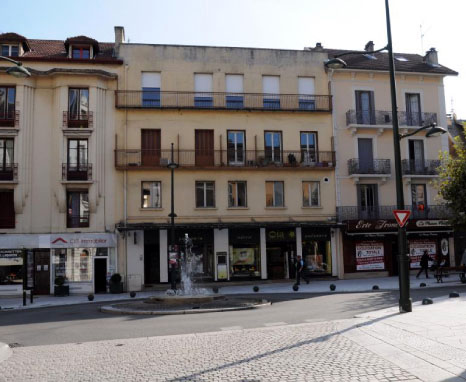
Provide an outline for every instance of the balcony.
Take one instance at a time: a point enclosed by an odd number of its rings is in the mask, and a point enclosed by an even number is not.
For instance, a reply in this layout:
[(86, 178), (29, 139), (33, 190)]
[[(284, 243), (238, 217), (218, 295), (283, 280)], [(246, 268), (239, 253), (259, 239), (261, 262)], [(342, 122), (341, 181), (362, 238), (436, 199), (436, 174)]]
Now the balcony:
[(359, 175), (363, 174), (368, 175), (390, 175), (391, 173), (390, 159), (375, 159), (371, 161), (362, 161), (358, 159), (348, 159), (348, 175)]
[(86, 163), (88, 164), (72, 164), (62, 163), (62, 181), (92, 181), (92, 164)]
[[(365, 208), (358, 206), (343, 206), (341, 207), (337, 207), (337, 218), (339, 222), (350, 220), (394, 220), (393, 210), (399, 209), (395, 206), (383, 206), (365, 207)], [(434, 205), (426, 206), (422, 209), (409, 205), (404, 207), (405, 210), (412, 210), (409, 219), (419, 219), (423, 220), (434, 219), (447, 219), (452, 215), (445, 205)]]
[(18, 178), (18, 164), (16, 163), (9, 163), (11, 164), (0, 165), (0, 182), (17, 182)]
[(67, 228), (74, 228), (89, 227), (89, 212), (83, 211), (80, 215), (76, 215), (68, 214), (67, 217)]
[(0, 128), (5, 127), (13, 127), (18, 128), (19, 126), (19, 121), (20, 113), (17, 109), (12, 111), (4, 112), (0, 112)]
[(93, 112), (91, 111), (85, 114), (83, 113), (71, 113), (67, 111), (63, 111), (63, 128), (93, 128)]
[(172, 91), (130, 91), (116, 90), (115, 105), (118, 108), (129, 109), (193, 109), (216, 110), (236, 110), (281, 111), (320, 112), (329, 112), (332, 110), (331, 95), (325, 95), (272, 94), (252, 93), (235, 93), (213, 92), (206, 93), (194, 92)]
[[(331, 151), (308, 152), (294, 151), (246, 150), (175, 150), (174, 160), (182, 167), (187, 168), (217, 168), (234, 169), (238, 168), (247, 169), (273, 168), (276, 169), (308, 169), (312, 168), (319, 169), (335, 168), (335, 153)], [(129, 169), (136, 169), (167, 168), (171, 154), (171, 150), (152, 150), (129, 149), (125, 150), (115, 150), (115, 167), (120, 170)]]
[(406, 159), (402, 161), (402, 168), (403, 176), (438, 176), (438, 168), (441, 164), (441, 160), (410, 160)]
[[(392, 111), (380, 111), (378, 110), (366, 111), (348, 110), (346, 114), (346, 123), (348, 127), (357, 126), (371, 126), (392, 127)], [(423, 126), (434, 122), (437, 123), (437, 113), (416, 113), (404, 111), (398, 111), (399, 126), (418, 127)]]

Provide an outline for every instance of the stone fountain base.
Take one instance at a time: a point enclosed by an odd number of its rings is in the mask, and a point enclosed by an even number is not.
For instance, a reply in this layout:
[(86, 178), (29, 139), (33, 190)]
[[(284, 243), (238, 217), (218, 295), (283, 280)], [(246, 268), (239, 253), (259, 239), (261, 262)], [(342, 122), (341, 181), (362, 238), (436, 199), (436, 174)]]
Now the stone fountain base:
[(222, 300), (226, 298), (224, 295), (192, 295), (188, 296), (180, 295), (175, 295), (171, 296), (152, 296), (142, 302), (149, 304), (161, 304), (172, 305), (195, 304), (202, 304), (216, 300)]

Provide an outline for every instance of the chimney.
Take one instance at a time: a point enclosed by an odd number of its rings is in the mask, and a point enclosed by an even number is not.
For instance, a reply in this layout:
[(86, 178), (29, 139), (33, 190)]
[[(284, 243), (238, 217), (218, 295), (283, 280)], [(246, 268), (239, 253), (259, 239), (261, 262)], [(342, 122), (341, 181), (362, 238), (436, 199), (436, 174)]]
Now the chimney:
[(114, 27), (115, 35), (115, 44), (117, 45), (121, 44), (125, 42), (125, 34), (124, 27), (122, 26), (116, 26)]
[(374, 45), (373, 41), (370, 41), (366, 43), (364, 50), (367, 52), (373, 52), (374, 50)]
[(317, 52), (321, 52), (323, 51), (323, 47), (321, 43), (319, 42), (317, 42), (315, 47), (311, 50)]
[(425, 57), (424, 55), (424, 62), (432, 66), (436, 66), (439, 65), (438, 62), (438, 54), (435, 48), (431, 48), (428, 52), (427, 50)]

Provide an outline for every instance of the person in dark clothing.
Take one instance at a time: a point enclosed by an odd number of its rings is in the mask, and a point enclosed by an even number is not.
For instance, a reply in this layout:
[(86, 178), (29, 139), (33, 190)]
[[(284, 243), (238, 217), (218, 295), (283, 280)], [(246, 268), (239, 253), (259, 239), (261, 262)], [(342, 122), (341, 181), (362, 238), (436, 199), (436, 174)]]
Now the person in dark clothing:
[(297, 257), (296, 268), (296, 285), (300, 285), (300, 281), (302, 272), (304, 267), (304, 261), (303, 261), (301, 256), (298, 255)]
[(425, 250), (421, 258), (420, 263), (421, 268), (418, 273), (416, 277), (417, 278), (419, 278), (419, 275), (423, 272), (421, 271), (425, 270), (426, 276), (426, 278), (430, 278), (428, 276), (428, 263), (430, 259), (428, 254), (427, 250)]

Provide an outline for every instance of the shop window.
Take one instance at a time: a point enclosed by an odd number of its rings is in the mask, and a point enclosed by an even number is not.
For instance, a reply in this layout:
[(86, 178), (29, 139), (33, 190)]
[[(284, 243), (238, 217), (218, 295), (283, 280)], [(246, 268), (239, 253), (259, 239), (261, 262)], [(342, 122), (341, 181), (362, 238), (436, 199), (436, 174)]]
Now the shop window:
[(161, 182), (159, 181), (149, 182), (145, 181), (147, 182), (142, 182), (142, 208), (161, 208)]
[(66, 282), (90, 282), (93, 276), (92, 267), (92, 260), (96, 253), (96, 248), (69, 248), (65, 249), (54, 249), (53, 260), (53, 270), (54, 278), (61, 276), (65, 278)]
[(228, 208), (241, 207), (247, 207), (247, 199), (246, 201), (247, 193), (247, 183), (244, 181), (233, 181), (228, 183)]
[(309, 272), (319, 274), (331, 274), (332, 272), (331, 243), (330, 230), (326, 229), (308, 228), (302, 228), (302, 250), (305, 269), (305, 273)]
[(284, 207), (284, 181), (266, 181), (266, 207)]
[(13, 126), (15, 117), (15, 87), (10, 87), (0, 86), (0, 126), (7, 124), (7, 126)]
[(320, 182), (316, 181), (302, 181), (303, 199), (303, 207), (315, 207), (320, 206)]
[(260, 277), (261, 268), (260, 255), (260, 238), (259, 229), (250, 229), (246, 230), (232, 229), (229, 232), (229, 243), (230, 265), (230, 275), (234, 278), (256, 278)]
[(23, 281), (23, 256), (21, 250), (0, 249), (0, 285), (16, 285), (21, 286)]
[(200, 181), (196, 183), (196, 208), (210, 208), (215, 207), (215, 182), (208, 182)]
[(67, 227), (70, 228), (89, 227), (89, 208), (88, 191), (68, 191), (67, 196)]

